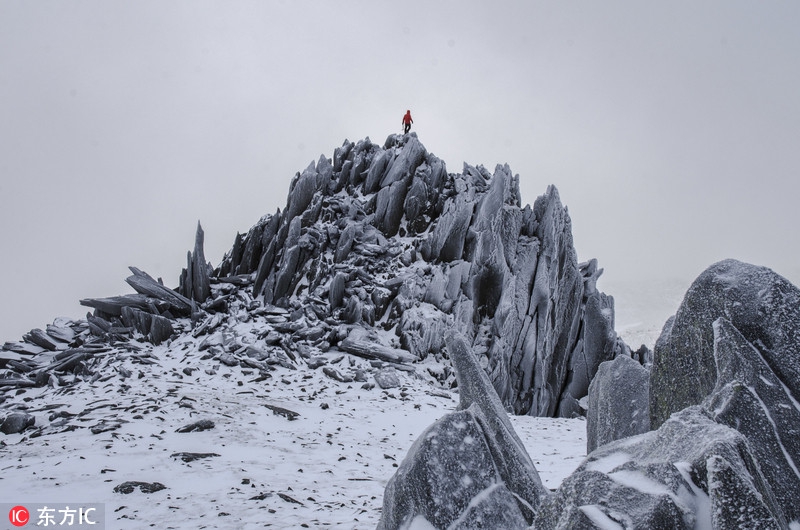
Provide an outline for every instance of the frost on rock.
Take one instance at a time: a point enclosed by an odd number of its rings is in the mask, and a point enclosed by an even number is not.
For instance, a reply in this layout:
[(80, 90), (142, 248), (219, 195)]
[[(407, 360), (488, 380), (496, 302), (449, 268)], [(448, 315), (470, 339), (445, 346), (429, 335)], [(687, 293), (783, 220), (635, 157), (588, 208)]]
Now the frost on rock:
[[(543, 501), (533, 525), (537, 529), (574, 528), (669, 528), (673, 529), (782, 528), (786, 527), (783, 512), (765, 479), (745, 437), (737, 431), (715, 422), (703, 408), (694, 406), (675, 414), (656, 431), (616, 441), (602, 446), (590, 454), (587, 459), (561, 486), (556, 493)], [(727, 525), (732, 520), (740, 521), (734, 526)]]
[(446, 339), (458, 378), (461, 398), (459, 410), (446, 415), (425, 431), (416, 441), (386, 488), (379, 529), (409, 528), (414, 521), (425, 520), (436, 528), (527, 528), (541, 500), (547, 493), (531, 460), (513, 429), (492, 385), (462, 336), (451, 332)]
[(444, 163), (425, 149), (415, 134), (389, 136), (382, 147), (366, 139), (354, 143), (345, 141), (330, 160), (323, 157), (294, 178), (284, 212), (265, 217), (244, 236), (239, 236), (214, 275), (218, 280), (255, 273), (252, 298), (293, 311), (314, 303), (320, 320), (332, 328), (326, 339), (334, 348), (348, 333), (333, 330), (342, 324), (391, 331), (378, 337), (377, 348), (403, 348), (412, 358), (424, 359), (429, 355), (448, 356), (443, 344), (444, 331), (453, 328), (463, 333), (478, 353), (506, 409), (518, 414), (570, 417), (582, 413), (577, 401), (585, 396), (599, 364), (625, 348), (613, 330), (613, 300), (595, 289), (601, 271), (594, 260), (578, 265), (572, 241), (571, 222), (554, 186), (530, 206), (522, 206), (518, 179), (507, 166), (498, 165), (494, 172), (467, 165), (460, 174), (447, 174)]
[(655, 347), (650, 392), (651, 425), (657, 429), (672, 413), (691, 405), (698, 404), (711, 393), (716, 384), (717, 370), (714, 358), (714, 336), (713, 323), (720, 317), (727, 319), (743, 336), (746, 340), (757, 348), (768, 364), (794, 396), (800, 396), (800, 289), (768, 268), (756, 266), (732, 260), (725, 260), (711, 266), (698, 277), (689, 289), (670, 326), (666, 326)]
[(641, 365), (628, 356), (620, 355), (612, 361), (607, 361), (601, 364), (595, 377), (590, 384), (587, 417), (587, 452), (590, 453), (599, 446), (615, 440), (647, 432), (650, 430), (648, 403), (649, 395), (649, 372)]
[(789, 390), (775, 374), (755, 347), (727, 320), (719, 319), (714, 324), (715, 343), (714, 352), (718, 368), (717, 384), (713, 393), (704, 403), (716, 421), (734, 428), (747, 438), (752, 451), (759, 463), (764, 477), (789, 520), (800, 519), (800, 508), (797, 503), (800, 493), (800, 419), (800, 406)]

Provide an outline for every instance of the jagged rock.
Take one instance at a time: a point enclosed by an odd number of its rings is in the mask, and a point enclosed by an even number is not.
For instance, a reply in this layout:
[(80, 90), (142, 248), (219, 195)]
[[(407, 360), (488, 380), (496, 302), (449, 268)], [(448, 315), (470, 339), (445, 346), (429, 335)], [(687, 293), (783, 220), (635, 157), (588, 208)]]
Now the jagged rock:
[(34, 328), (29, 333), (24, 336), (24, 340), (30, 342), (50, 351), (54, 351), (60, 348), (62, 344), (55, 340), (42, 330), (38, 328)]
[[(575, 472), (564, 481), (555, 494), (544, 500), (535, 518), (533, 527), (539, 530), (567, 528), (786, 528), (786, 520), (750, 449), (746, 439), (737, 431), (716, 423), (699, 407), (690, 407), (674, 415), (656, 431), (606, 444), (591, 453)], [(740, 516), (741, 526), (727, 526), (722, 523)]]
[(5, 417), (5, 418), (0, 426), (0, 432), (7, 435), (20, 433), (35, 425), (35, 416), (25, 413), (12, 413)]
[(453, 325), (452, 317), (430, 305), (424, 303), (405, 310), (400, 318), (399, 331), (401, 345), (414, 356), (420, 359), (424, 359), (431, 353), (437, 353), (443, 350), (445, 332)]
[(373, 341), (356, 337), (348, 337), (339, 344), (339, 348), (343, 351), (362, 357), (369, 359), (376, 359), (389, 362), (398, 363), (410, 363), (419, 360), (415, 356), (406, 351), (382, 345)]
[(171, 336), (175, 332), (169, 319), (160, 316), (147, 313), (138, 309), (126, 306), (121, 308), (121, 319), (126, 326), (134, 328), (147, 338), (153, 344), (160, 344)]
[(463, 337), (450, 333), (447, 338), (447, 345), (457, 373), (461, 400), (459, 410), (441, 418), (418, 438), (386, 488), (379, 529), (405, 528), (413, 522), (419, 525), (425, 523), (436, 528), (468, 528), (489, 526), (495, 528), (527, 528), (546, 492), (532, 463), (509, 421), (496, 393), (486, 374), (477, 362)]
[[(789, 521), (800, 519), (800, 506), (796, 503), (800, 495), (800, 435), (800, 406), (788, 386), (779, 379), (758, 349), (751, 343), (727, 319), (721, 318), (713, 323), (714, 339), (714, 353), (717, 369), (717, 381), (713, 392), (703, 404), (715, 421), (737, 430), (745, 436), (766, 480)], [(723, 461), (721, 472), (728, 472)]]
[(210, 266), (206, 263), (204, 255), (204, 231), (198, 221), (195, 241), (194, 250), (187, 255), (187, 267), (182, 274), (179, 288), (179, 292), (187, 298), (201, 303), (208, 299), (211, 293), (210, 289), (209, 270)]
[(440, 217), (429, 239), (425, 240), (423, 248), (423, 257), (428, 261), (441, 261), (448, 262), (462, 259), (467, 233), (474, 209), (474, 202), (464, 195), (458, 194), (453, 201), (446, 202), (445, 210)]
[(346, 280), (347, 276), (342, 273), (336, 273), (336, 274), (331, 281), (329, 289), (329, 302), (331, 310), (338, 308), (342, 305), (344, 299)]
[(587, 420), (587, 453), (591, 453), (597, 447), (619, 439), (648, 432), (650, 428), (648, 404), (649, 396), (649, 372), (632, 358), (621, 355), (610, 361), (602, 362), (589, 388)]
[[(522, 207), (518, 177), (506, 166), (498, 166), (492, 175), (485, 168), (466, 165), (460, 174), (447, 174), (444, 162), (427, 152), (414, 134), (389, 136), (382, 148), (369, 141), (344, 142), (330, 161), (323, 156), (294, 179), (283, 215), (265, 217), (243, 239), (239, 237), (218, 270), (236, 272), (236, 261), (259, 263), (252, 293), (268, 304), (301, 306), (319, 289), (327, 289), (328, 305), (313, 309), (317, 317), (369, 329), (375, 322), (397, 333), (401, 346), (418, 358), (447, 351), (442, 349), (442, 327), (453, 326), (474, 341), (483, 341), (479, 352), (504, 405), (519, 414), (572, 416), (581, 412), (577, 402), (587, 394), (589, 383), (600, 363), (626, 349), (613, 332), (613, 300), (595, 289), (600, 270), (594, 261), (578, 265), (572, 243), (570, 219), (553, 186), (531, 206)], [(420, 316), (427, 303), (436, 308), (427, 322)], [(353, 349), (352, 341), (343, 345)]]
[(191, 301), (179, 293), (166, 287), (154, 279), (144, 272), (134, 267), (129, 267), (133, 275), (128, 277), (126, 281), (131, 287), (139, 293), (159, 299), (169, 304), (170, 310), (182, 315), (189, 315), (192, 310), (192, 305)]
[(83, 299), (79, 301), (81, 305), (94, 308), (101, 311), (106, 314), (114, 316), (121, 316), (123, 308), (128, 307), (156, 314), (166, 311), (170, 308), (170, 304), (162, 300), (142, 294), (136, 293), (124, 295), (102, 298)]
[(713, 322), (721, 317), (729, 320), (748, 342), (756, 347), (778, 377), (789, 389), (794, 396), (800, 396), (800, 289), (769, 269), (726, 259), (711, 266), (698, 277), (689, 289), (672, 322), (667, 324), (655, 346), (650, 389), (651, 427), (656, 428), (673, 413), (687, 406), (700, 403), (714, 389), (717, 373), (713, 352), (714, 340)]

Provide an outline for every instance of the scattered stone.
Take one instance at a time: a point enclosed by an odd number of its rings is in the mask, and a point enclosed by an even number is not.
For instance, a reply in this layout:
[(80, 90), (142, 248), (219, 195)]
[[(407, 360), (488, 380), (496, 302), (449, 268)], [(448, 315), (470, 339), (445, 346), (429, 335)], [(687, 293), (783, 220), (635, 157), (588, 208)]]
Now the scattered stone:
[(181, 452), (170, 454), (171, 458), (179, 459), (187, 463), (202, 459), (210, 458), (215, 457), (219, 457), (220, 455), (216, 453), (203, 453)]
[(91, 427), (90, 430), (94, 435), (99, 434), (105, 432), (113, 431), (118, 429), (122, 426), (122, 422), (118, 421), (111, 421), (101, 420), (99, 423)]
[(391, 367), (383, 368), (376, 372), (374, 376), (375, 381), (381, 389), (387, 389), (401, 387), (401, 382), (395, 369)]
[(278, 492), (277, 495), (282, 499), (287, 502), (293, 503), (295, 504), (304, 505), (302, 502), (284, 493)]
[(329, 366), (323, 366), (323, 373), (329, 377), (337, 381), (344, 383), (348, 383), (353, 382), (353, 377), (349, 375), (344, 375), (340, 372), (334, 368)]
[(166, 486), (160, 483), (156, 482), (151, 483), (135, 481), (128, 481), (114, 487), (113, 491), (116, 493), (127, 494), (133, 493), (135, 489), (139, 489), (141, 493), (149, 494), (150, 493), (154, 493), (166, 489)]
[(207, 420), (200, 420), (196, 422), (186, 425), (176, 430), (176, 432), (181, 433), (199, 432), (211, 429), (215, 427), (214, 421)]
[(264, 500), (272, 496), (272, 492), (263, 492), (255, 496), (249, 498), (249, 500)]
[(25, 413), (11, 413), (5, 418), (0, 426), (0, 432), (7, 435), (21, 433), (27, 429), (35, 425), (35, 416)]
[(285, 417), (290, 421), (295, 420), (300, 417), (299, 413), (280, 407), (268, 404), (263, 405), (269, 409), (273, 411), (274, 414)]

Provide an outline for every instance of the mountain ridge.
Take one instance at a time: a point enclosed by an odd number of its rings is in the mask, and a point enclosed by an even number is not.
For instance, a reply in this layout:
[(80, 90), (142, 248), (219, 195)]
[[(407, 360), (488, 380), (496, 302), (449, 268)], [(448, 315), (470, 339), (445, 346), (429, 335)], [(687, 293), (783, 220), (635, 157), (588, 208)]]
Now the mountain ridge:
[[(431, 354), (447, 359), (444, 331), (452, 326), (469, 338), (507, 409), (517, 414), (567, 417), (583, 414), (579, 404), (599, 364), (621, 352), (634, 356), (613, 330), (613, 299), (595, 288), (601, 271), (594, 260), (578, 264), (572, 241), (571, 220), (553, 185), (531, 205), (522, 206), (518, 177), (505, 165), (498, 165), (492, 175), (482, 166), (464, 165), (462, 173), (448, 173), (444, 162), (426, 150), (415, 134), (390, 135), (381, 147), (366, 138), (357, 142), (345, 141), (328, 159), (323, 155), (291, 180), (285, 208), (262, 217), (246, 234), (238, 234), (217, 268), (205, 261), (203, 228), (198, 224), (195, 243), (174, 291), (135, 267), (127, 281), (137, 294), (80, 300), (94, 311), (85, 318), (92, 343), (141, 336), (157, 345), (178, 333), (209, 333), (231, 314), (228, 302), (239, 291), (249, 300), (244, 309), (260, 317), (278, 308), (291, 314), (293, 324), (282, 331), (291, 334), (280, 343), (290, 359), (306, 358), (335, 347), (386, 360), (420, 360)], [(21, 343), (6, 343), (3, 349), (25, 356), (38, 352), (31, 345), (53, 352), (49, 331), (32, 330)], [(22, 368), (42, 368), (20, 357), (6, 362), (6, 366)], [(442, 384), (455, 385), (452, 373), (440, 374)], [(66, 333), (53, 327), (52, 334)]]

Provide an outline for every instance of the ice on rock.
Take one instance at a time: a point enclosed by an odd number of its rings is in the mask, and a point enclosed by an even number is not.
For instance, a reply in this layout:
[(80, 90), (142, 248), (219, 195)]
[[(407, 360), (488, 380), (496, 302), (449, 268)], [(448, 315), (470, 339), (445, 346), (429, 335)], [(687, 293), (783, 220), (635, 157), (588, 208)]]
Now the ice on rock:
[(713, 391), (718, 373), (714, 357), (714, 336), (713, 323), (720, 317), (727, 319), (752, 345), (757, 345), (761, 354), (775, 373), (787, 386), (794, 396), (800, 396), (800, 289), (768, 268), (748, 264), (733, 260), (725, 260), (711, 266), (698, 277), (689, 289), (672, 322), (668, 324), (655, 346), (651, 385), (651, 424), (655, 429), (673, 413), (687, 406), (699, 403)]
[(612, 361), (607, 361), (601, 364), (590, 386), (587, 416), (587, 452), (591, 452), (599, 446), (618, 439), (648, 432), (650, 428), (648, 403), (649, 397), (649, 372), (641, 365), (630, 357), (621, 354)]
[(447, 338), (447, 345), (454, 363), (460, 387), (460, 410), (444, 416), (417, 439), (386, 488), (379, 530), (401, 528), (421, 518), (438, 528), (527, 528), (541, 499), (546, 493), (534, 465), (514, 431), (491, 383), (462, 336), (451, 332)]

